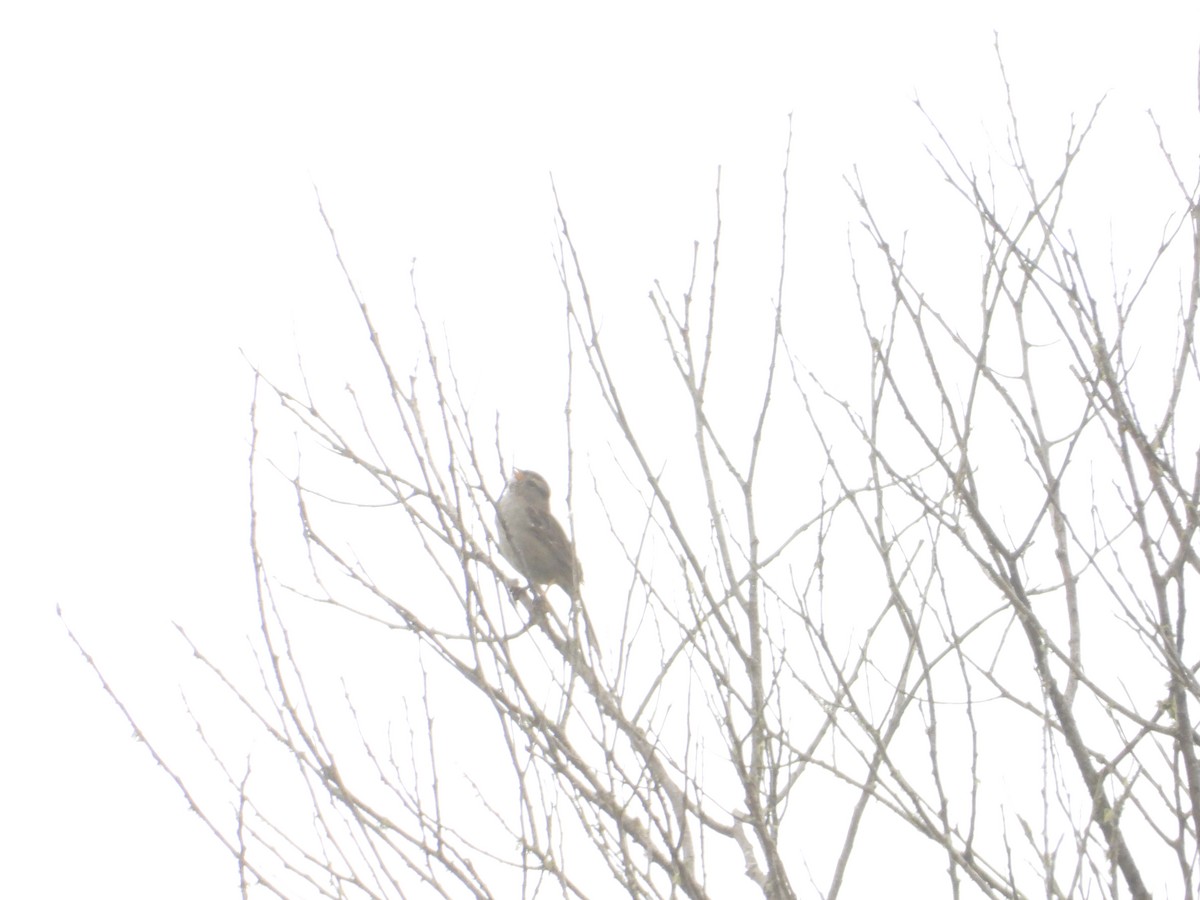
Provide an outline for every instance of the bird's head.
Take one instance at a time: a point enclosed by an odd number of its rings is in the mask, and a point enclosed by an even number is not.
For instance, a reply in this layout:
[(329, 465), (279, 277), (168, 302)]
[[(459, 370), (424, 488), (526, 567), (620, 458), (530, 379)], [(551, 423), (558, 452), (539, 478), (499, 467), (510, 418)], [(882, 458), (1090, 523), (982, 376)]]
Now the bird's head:
[(509, 483), (512, 488), (524, 496), (532, 498), (537, 497), (543, 503), (548, 504), (550, 493), (550, 488), (546, 480), (539, 474), (530, 470), (523, 470), (515, 469)]

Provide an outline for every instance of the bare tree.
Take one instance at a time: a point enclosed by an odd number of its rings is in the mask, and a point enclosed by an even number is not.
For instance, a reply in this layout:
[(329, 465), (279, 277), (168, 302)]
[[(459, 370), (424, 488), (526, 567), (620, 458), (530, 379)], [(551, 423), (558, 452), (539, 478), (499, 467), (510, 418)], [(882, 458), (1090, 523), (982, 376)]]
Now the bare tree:
[[(192, 804), (237, 861), (244, 895), (357, 897), (436, 896), (729, 896), (740, 889), (771, 898), (861, 892), (882, 870), (955, 897), (1192, 896), (1199, 881), (1200, 767), (1190, 702), (1200, 697), (1185, 600), (1197, 577), (1200, 470), (1195, 322), (1200, 299), (1200, 222), (1196, 192), (1162, 152), (1179, 189), (1179, 212), (1165, 225), (1159, 248), (1137, 276), (1101, 289), (1096, 260), (1071, 237), (1068, 180), (1096, 119), (1067, 134), (1060, 169), (1043, 178), (1027, 160), (1010, 98), (1010, 167), (983, 177), (961, 161), (931, 119), (934, 164), (961, 201), (961, 227), (976, 228), (983, 254), (974, 298), (925, 291), (913, 263), (880, 224), (860, 178), (849, 180), (864, 229), (851, 237), (865, 400), (839, 392), (789, 345), (791, 322), (813, 316), (789, 301), (785, 163), (778, 285), (766, 315), (739, 306), (721, 281), (720, 176), (712, 247), (696, 246), (686, 288), (653, 287), (646, 305), (671, 372), (646, 403), (644, 360), (623, 353), (625, 335), (607, 329), (561, 203), (559, 256), (571, 375), (567, 422), (583, 407), (613, 451), (587, 491), (568, 492), (606, 520), (616, 573), (583, 600), (603, 612), (604, 655), (588, 654), (564, 598), (517, 581), (496, 550), (495, 503), (509, 467), (501, 427), (469, 416), (450, 359), (414, 302), (420, 346), (413, 375), (402, 376), (386, 332), (345, 271), (379, 380), (336, 396), (305, 378), (288, 387), (257, 371), (251, 459), (251, 531), (259, 621), (256, 671), (247, 674), (191, 645), (259, 737), (249, 749), (196, 720), (220, 782), (174, 774)], [(349, 658), (378, 667), (375, 691), (342, 675)], [(682, 426), (665, 430), (653, 407), (668, 407)]]

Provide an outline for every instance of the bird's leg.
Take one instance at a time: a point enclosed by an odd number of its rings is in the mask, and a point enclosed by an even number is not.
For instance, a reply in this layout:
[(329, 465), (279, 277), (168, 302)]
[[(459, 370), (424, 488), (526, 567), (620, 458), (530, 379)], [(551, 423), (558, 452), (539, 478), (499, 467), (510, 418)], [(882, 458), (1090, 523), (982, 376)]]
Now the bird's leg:
[(547, 614), (550, 610), (550, 606), (545, 594), (546, 593), (531, 582), (527, 588), (531, 596), (531, 611), (536, 622), (542, 622), (546, 619)]

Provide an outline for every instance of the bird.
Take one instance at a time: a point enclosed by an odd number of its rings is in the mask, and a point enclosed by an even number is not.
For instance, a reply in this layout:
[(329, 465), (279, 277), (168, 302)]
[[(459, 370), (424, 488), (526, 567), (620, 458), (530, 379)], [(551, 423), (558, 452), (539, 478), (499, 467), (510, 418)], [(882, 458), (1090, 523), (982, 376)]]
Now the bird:
[(589, 643), (598, 655), (599, 649), (594, 629), (581, 602), (580, 589), (583, 573), (573, 545), (562, 527), (549, 510), (550, 487), (544, 477), (533, 471), (515, 469), (497, 503), (498, 542), (501, 553), (532, 585), (559, 585), (583, 614)]

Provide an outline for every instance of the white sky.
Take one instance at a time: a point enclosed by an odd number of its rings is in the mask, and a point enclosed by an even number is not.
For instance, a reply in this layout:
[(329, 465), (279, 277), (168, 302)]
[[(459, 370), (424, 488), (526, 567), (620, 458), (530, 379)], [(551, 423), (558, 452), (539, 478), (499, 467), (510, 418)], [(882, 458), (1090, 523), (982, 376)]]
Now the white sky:
[(823, 290), (845, 290), (847, 224), (857, 221), (841, 179), (856, 163), (890, 225), (939, 241), (935, 177), (922, 149), (931, 136), (910, 101), (918, 95), (968, 159), (1004, 158), (1004, 107), (991, 41), (997, 29), (1030, 144), (1049, 161), (1059, 153), (1070, 115), (1083, 119), (1106, 91), (1110, 98), (1092, 147), (1108, 187), (1096, 224), (1139, 252), (1157, 240), (1160, 219), (1113, 218), (1112, 209), (1169, 197), (1144, 109), (1158, 113), (1186, 171), (1195, 170), (1200, 4), (1033, 3), (785, 4), (522, 4), (68, 3), (9, 4), (0, 15), (0, 390), (5, 424), (0, 456), (0, 858), (6, 896), (232, 897), (236, 873), (101, 692), (53, 613), (57, 605), (123, 694), (151, 722), (186, 731), (177, 694), (189, 663), (169, 623), (179, 620), (204, 639), (238, 641), (253, 587), (247, 549), (246, 442), (250, 376), (240, 352), (287, 373), (298, 348), (337, 354), (346, 299), (313, 198), (316, 183), (359, 283), (372, 302), (405, 301), (412, 257), (426, 310), (444, 319), (476, 410), (500, 407), (519, 431), (536, 426), (562, 391), (528, 370), (487, 375), (492, 345), (520, 333), (551, 342), (561, 336), (548, 173), (552, 170), (596, 291), (608, 297), (642, 299), (655, 277), (682, 286), (693, 240), (711, 241), (714, 170), (724, 165), (726, 237), (753, 261), (754, 246), (774, 250), (787, 115), (794, 112), (793, 222), (802, 265), (791, 274), (804, 303), (819, 304)]

